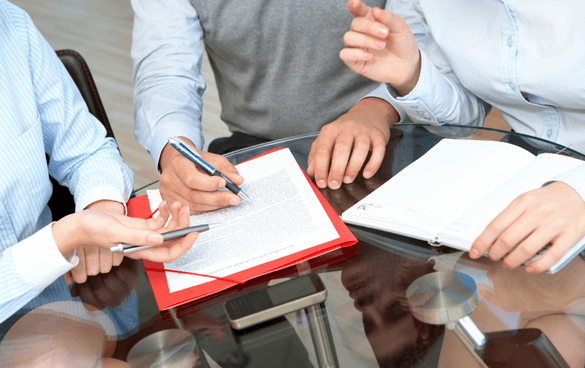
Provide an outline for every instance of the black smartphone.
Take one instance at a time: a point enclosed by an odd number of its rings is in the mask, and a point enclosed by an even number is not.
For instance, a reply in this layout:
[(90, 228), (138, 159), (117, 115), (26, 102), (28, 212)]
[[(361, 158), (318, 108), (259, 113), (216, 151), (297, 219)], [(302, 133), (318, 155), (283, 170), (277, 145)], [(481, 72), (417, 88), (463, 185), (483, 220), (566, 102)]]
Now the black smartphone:
[(322, 281), (317, 274), (312, 273), (280, 283), (227, 301), (224, 306), (226, 314), (232, 328), (238, 330), (244, 329), (310, 306), (324, 302), (327, 297), (327, 291)]

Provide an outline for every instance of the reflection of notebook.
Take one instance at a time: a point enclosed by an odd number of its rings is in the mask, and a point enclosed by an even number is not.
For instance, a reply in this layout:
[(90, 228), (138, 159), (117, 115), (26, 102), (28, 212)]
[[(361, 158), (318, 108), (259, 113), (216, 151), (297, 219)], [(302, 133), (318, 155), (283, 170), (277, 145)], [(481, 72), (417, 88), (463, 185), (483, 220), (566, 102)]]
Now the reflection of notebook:
[[(402, 257), (418, 261), (425, 262), (431, 257), (443, 254), (437, 248), (429, 247), (427, 242), (383, 231), (352, 225), (348, 225), (349, 228), (359, 241), (362, 241), (391, 252)], [(454, 253), (456, 250), (450, 249)]]
[[(158, 305), (163, 310), (217, 292), (259, 276), (345, 246), (354, 245), (357, 241), (339, 217), (300, 168), (288, 149), (278, 149), (236, 166), (246, 181), (241, 187), (251, 198), (251, 202), (242, 201), (241, 205), (197, 215), (191, 216), (191, 225), (220, 222), (227, 225), (201, 234), (191, 250), (171, 264), (165, 264), (143, 261)], [(143, 208), (139, 214), (132, 203), (127, 204), (131, 216), (148, 216), (161, 200), (157, 192), (149, 193), (150, 207)], [(148, 201), (145, 196), (132, 200), (145, 205)], [(221, 279), (215, 279), (192, 274), (212, 275)]]

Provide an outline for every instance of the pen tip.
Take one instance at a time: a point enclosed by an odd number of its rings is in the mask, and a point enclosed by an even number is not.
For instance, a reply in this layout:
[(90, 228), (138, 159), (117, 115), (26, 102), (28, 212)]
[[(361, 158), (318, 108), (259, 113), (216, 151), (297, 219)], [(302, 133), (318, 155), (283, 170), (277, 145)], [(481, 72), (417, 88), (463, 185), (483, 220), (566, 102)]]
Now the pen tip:
[(251, 200), (249, 196), (247, 195), (242, 191), (241, 191), (237, 194), (243, 199), (251, 202)]

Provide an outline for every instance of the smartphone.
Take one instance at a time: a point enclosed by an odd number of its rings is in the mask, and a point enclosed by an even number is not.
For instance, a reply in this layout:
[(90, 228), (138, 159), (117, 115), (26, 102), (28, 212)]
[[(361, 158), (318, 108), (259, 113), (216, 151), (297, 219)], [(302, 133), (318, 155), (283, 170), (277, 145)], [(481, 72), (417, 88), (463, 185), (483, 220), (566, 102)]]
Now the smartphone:
[(271, 286), (264, 289), (252, 292), (227, 301), (224, 305), (225, 311), (232, 329), (239, 330), (244, 329), (276, 318), (297, 310), (305, 308), (312, 305), (321, 303), (325, 301), (327, 297), (327, 291), (322, 281), (317, 274), (312, 273)]

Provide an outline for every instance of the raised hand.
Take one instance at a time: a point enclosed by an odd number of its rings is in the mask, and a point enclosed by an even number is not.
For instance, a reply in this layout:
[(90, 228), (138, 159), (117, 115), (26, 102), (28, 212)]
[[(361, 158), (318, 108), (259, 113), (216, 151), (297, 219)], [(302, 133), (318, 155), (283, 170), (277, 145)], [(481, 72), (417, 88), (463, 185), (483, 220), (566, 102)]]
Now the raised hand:
[(397, 15), (378, 8), (370, 8), (359, 0), (349, 0), (347, 6), (349, 12), (355, 17), (351, 24), (350, 30), (344, 36), (345, 48), (341, 50), (340, 57), (352, 70), (370, 79), (390, 84), (402, 95), (406, 95), (416, 86), (420, 73), (421, 58), (416, 40), (405, 21)]

